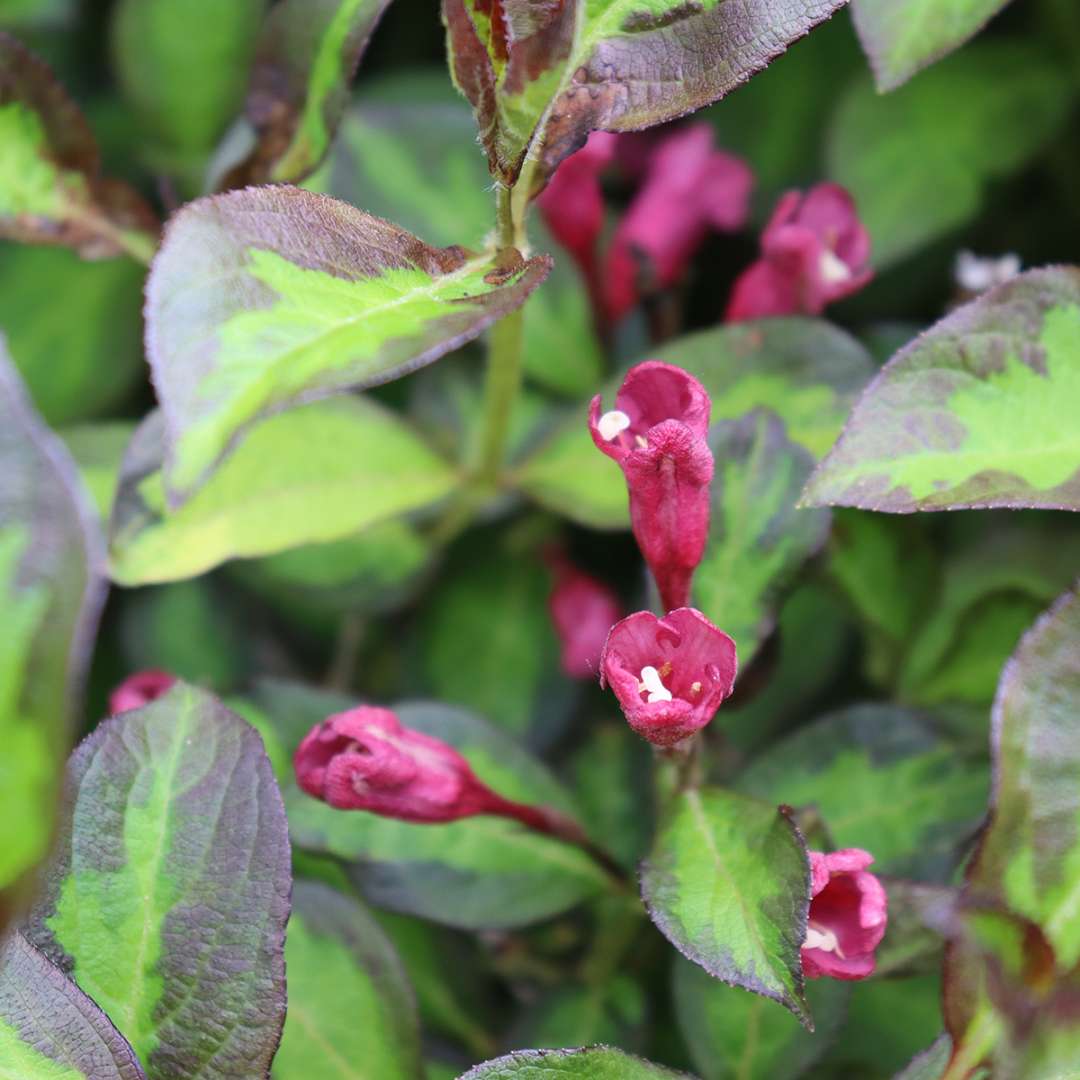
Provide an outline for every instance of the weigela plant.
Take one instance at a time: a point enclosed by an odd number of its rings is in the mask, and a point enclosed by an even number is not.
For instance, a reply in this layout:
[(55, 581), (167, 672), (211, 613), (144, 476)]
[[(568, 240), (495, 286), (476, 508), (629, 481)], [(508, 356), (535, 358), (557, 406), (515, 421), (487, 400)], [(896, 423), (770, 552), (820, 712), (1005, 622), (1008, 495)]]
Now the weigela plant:
[(1080, 949), (1080, 536), (1080, 276), (1076, 248), (1078, 30), (1070, 4), (1047, 0), (442, 0), (439, 12), (401, 0), (0, 0), (0, 1077), (22, 1080), (850, 1080), (1059, 1080), (1080, 1075), (1076, 983)]

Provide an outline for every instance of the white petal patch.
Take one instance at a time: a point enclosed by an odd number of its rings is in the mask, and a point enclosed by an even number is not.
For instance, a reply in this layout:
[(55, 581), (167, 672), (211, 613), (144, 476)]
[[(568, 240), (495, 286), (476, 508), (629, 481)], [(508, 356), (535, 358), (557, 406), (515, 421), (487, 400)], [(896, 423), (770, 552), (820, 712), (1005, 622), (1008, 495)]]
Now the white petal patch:
[(839, 957), (843, 958), (836, 935), (832, 931), (815, 927), (811, 924), (807, 927), (806, 937), (801, 948), (816, 949), (834, 953)]
[(841, 283), (850, 279), (852, 275), (850, 268), (831, 250), (825, 249), (820, 256), (819, 269), (821, 277), (826, 283), (833, 284)]
[(631, 422), (629, 416), (620, 410), (611, 410), (600, 417), (597, 426), (601, 436), (606, 441), (611, 441), (629, 427)]
[(652, 666), (647, 666), (642, 669), (640, 679), (641, 692), (648, 692), (647, 702), (672, 701), (672, 694), (663, 684), (656, 668)]

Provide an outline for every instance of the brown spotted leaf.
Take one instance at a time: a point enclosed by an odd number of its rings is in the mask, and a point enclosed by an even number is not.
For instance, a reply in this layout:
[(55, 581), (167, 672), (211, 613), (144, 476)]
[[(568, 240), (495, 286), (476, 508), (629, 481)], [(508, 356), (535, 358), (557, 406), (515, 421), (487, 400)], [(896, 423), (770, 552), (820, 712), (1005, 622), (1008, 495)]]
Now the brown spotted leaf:
[(473, 105), (493, 176), (509, 186), (516, 182), (526, 156), (542, 145), (539, 183), (594, 130), (627, 131), (642, 129), (679, 117), (715, 101), (740, 85), (814, 26), (834, 13), (847, 0), (443, 0), (452, 70), (457, 85)]

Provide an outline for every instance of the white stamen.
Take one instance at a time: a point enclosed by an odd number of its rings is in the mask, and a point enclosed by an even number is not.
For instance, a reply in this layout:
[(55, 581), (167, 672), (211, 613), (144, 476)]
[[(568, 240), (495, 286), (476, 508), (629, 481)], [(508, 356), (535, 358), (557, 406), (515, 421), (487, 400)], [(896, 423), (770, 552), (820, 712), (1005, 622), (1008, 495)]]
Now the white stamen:
[(843, 958), (836, 934), (830, 930), (817, 928), (811, 924), (807, 927), (806, 937), (802, 947), (835, 953), (838, 957)]
[(819, 269), (822, 278), (826, 283), (835, 284), (844, 282), (851, 278), (852, 274), (850, 269), (831, 249), (825, 249), (820, 256)]
[(641, 691), (648, 693), (647, 703), (672, 700), (672, 694), (663, 684), (656, 668), (652, 666), (647, 666), (642, 669), (640, 681)]
[(611, 410), (600, 417), (597, 426), (601, 436), (606, 441), (611, 441), (629, 427), (631, 422), (629, 416), (620, 410)]

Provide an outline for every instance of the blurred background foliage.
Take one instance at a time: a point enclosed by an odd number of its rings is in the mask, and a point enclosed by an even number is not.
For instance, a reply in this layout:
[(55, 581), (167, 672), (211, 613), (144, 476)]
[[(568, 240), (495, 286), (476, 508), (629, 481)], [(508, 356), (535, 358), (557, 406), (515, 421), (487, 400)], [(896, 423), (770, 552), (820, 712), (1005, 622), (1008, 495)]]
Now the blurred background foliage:
[[(553, 542), (565, 543), (582, 566), (617, 587), (628, 609), (646, 604), (645, 584), (630, 534), (581, 530), (509, 496), (491, 510), (492, 521), (441, 550), (428, 532), (400, 519), (344, 539), (226, 565), (194, 579), (111, 592), (93, 668), (88, 716), (103, 715), (107, 690), (129, 671), (154, 665), (225, 694), (244, 693), (256, 675), (302, 680), (377, 700), (434, 697), (475, 710), (545, 753), (576, 789), (589, 824), (629, 866), (651, 828), (640, 779), (647, 757), (596, 685), (571, 683), (558, 669), (558, 645), (546, 610), (551, 576), (540, 555)], [(837, 511), (827, 545), (782, 596), (776, 625), (714, 726), (728, 735), (710, 762), (716, 775), (756, 793), (791, 792), (805, 770), (828, 770), (849, 801), (841, 843), (872, 845), (857, 821), (883, 789), (915, 800), (893, 822), (887, 871), (946, 877), (977, 823), (987, 790), (987, 715), (1001, 668), (1023, 631), (1075, 575), (1080, 526), (1073, 515), (992, 511), (902, 517)], [(874, 282), (829, 313), (880, 362), (959, 300), (952, 267), (958, 250), (1019, 255), (1025, 267), (1075, 260), (1080, 249), (1080, 7), (1072, 0), (1027, 0), (1009, 6), (976, 41), (885, 96), (876, 93), (846, 12), (810, 34), (743, 88), (703, 112), (723, 148), (744, 157), (757, 175), (752, 230), (708, 240), (685, 291), (685, 330), (716, 326), (734, 278), (756, 254), (756, 233), (781, 191), (830, 179), (849, 187), (873, 239)], [(460, 1063), (516, 1046), (575, 1045), (604, 1039), (715, 1078), (735, 1075), (732, 1054), (751, 1010), (769, 1009), (766, 1034), (777, 1056), (744, 1076), (781, 1076), (817, 1056), (789, 1015), (676, 963), (674, 1000), (693, 999), (675, 1023), (666, 994), (668, 949), (651, 933), (617, 980), (590, 978), (580, 918), (472, 938), (401, 915), (378, 915), (413, 979), (430, 1052)], [(0, 23), (44, 57), (91, 118), (109, 174), (127, 178), (166, 210), (202, 192), (241, 107), (262, 0), (0, 0)], [(449, 83), (436, 4), (393, 3), (369, 47), (332, 157), (307, 184), (399, 223), (434, 244), (481, 244), (491, 225), (491, 185), (469, 111)], [(0, 245), (0, 327), (39, 409), (72, 449), (102, 515), (111, 503), (120, 457), (136, 422), (154, 405), (141, 350), (141, 268), (124, 258), (84, 263), (67, 250)], [(644, 318), (629, 320), (606, 358), (591, 328), (586, 293), (567, 257), (526, 309), (528, 388), (513, 422), (519, 452), (537, 443), (559, 411), (582, 401), (615, 366), (651, 351)], [(819, 1029), (843, 1032), (813, 1076), (888, 1077), (941, 1030), (934, 966), (924, 958), (853, 990), (819, 987)], [(417, 424), (431, 446), (452, 460), (468, 461), (479, 408), (479, 349), (472, 347), (373, 394)], [(554, 246), (534, 219), (531, 238), (540, 251)]]

